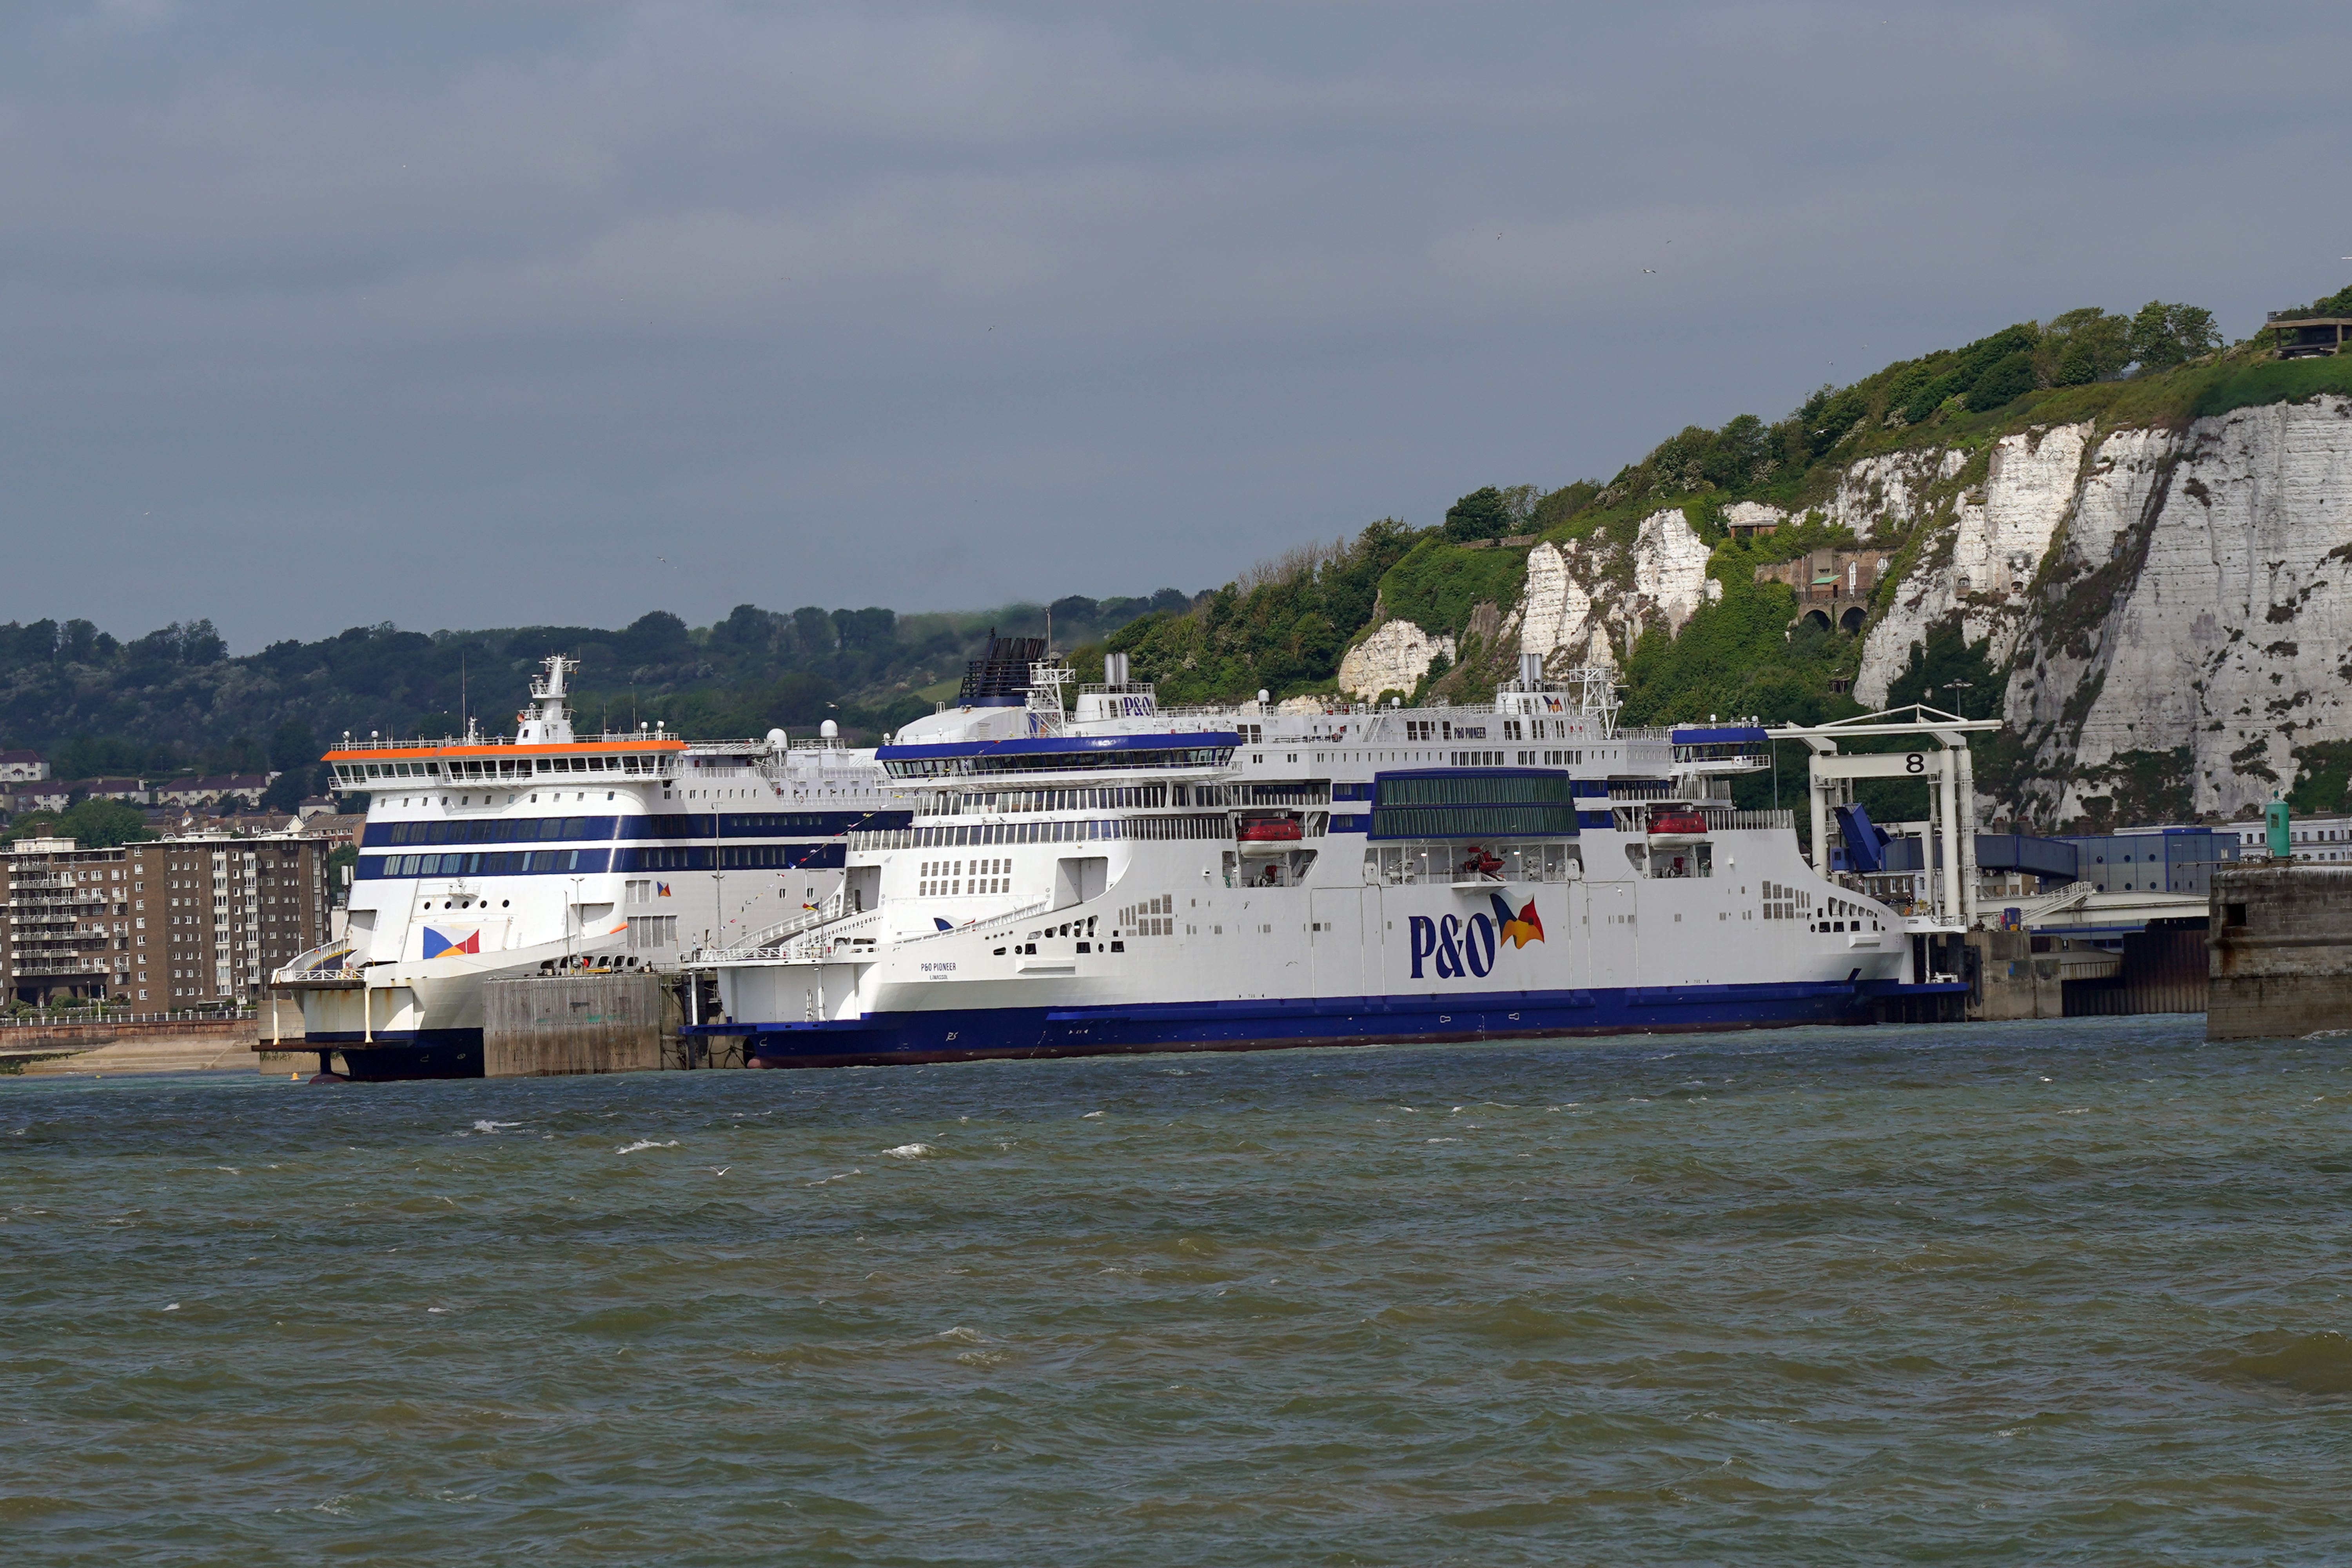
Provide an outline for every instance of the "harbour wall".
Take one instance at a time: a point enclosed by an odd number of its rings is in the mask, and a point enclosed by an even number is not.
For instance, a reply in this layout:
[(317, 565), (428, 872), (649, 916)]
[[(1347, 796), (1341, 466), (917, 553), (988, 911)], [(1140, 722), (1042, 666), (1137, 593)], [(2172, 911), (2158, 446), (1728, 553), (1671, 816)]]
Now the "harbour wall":
[(0, 1071), (25, 1076), (248, 1069), (255, 1064), (256, 1026), (251, 1017), (165, 1019), (15, 1026), (0, 1028)]
[(1976, 959), (1968, 1016), (1972, 1022), (2197, 1012), (2206, 1009), (2209, 991), (2207, 937), (2203, 921), (2158, 921), (2144, 931), (2124, 935), (2120, 955), (2085, 942), (2076, 945), (2063, 933), (2021, 931), (1970, 931), (1968, 943)]
[(700, 1040), (681, 1043), (678, 1032), (682, 1011), (675, 987), (662, 977), (642, 971), (614, 973), (572, 973), (491, 981), (485, 984), (482, 1077), (496, 1078), (646, 1071), (713, 1064), (691, 1058), (701, 1047)]
[(2301, 1036), (2352, 1027), (2352, 867), (2272, 862), (2217, 869), (2213, 883), (2207, 1039), (2213, 1040)]

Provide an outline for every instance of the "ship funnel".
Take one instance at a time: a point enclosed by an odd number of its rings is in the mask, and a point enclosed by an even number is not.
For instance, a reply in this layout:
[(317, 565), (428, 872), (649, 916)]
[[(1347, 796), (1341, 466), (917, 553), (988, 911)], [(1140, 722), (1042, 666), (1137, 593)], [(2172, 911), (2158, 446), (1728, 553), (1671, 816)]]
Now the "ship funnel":
[(1522, 652), (1519, 657), (1519, 686), (1522, 690), (1532, 690), (1537, 689), (1542, 678), (1543, 656), (1531, 652)]

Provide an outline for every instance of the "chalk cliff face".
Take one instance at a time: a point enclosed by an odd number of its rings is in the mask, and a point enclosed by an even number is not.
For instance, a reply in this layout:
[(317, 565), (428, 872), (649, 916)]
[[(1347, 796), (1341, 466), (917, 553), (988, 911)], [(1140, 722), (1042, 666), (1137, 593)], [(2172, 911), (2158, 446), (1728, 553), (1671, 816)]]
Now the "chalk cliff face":
[[(2007, 662), (2032, 610), (2030, 589), (2043, 556), (2072, 504), (2092, 427), (2087, 423), (2032, 431), (2002, 438), (1990, 450), (1982, 484), (1963, 492), (1923, 552), (1919, 565), (1895, 585), (1895, 608), (1866, 632), (1854, 694), (1866, 704), (1884, 702), (1888, 685), (1907, 662), (1911, 645), (1923, 639), (1925, 626), (1958, 615), (1969, 641), (1990, 638), (1993, 663)], [(1900, 491), (1902, 506), (1865, 520), (1850, 511), (1844, 520), (1859, 532), (1892, 533), (1913, 520), (1930, 486), (1924, 482)], [(1966, 455), (1949, 450), (1937, 455), (1933, 476), (1948, 482), (1962, 477)], [(1858, 489), (1851, 481), (1839, 490), (1842, 503)]]
[[(1897, 564), (1865, 625), (1853, 696), (1875, 707), (1932, 631), (1956, 623), (1970, 644), (1983, 640), (2001, 692), (2015, 766), (1979, 769), (1985, 813), (2052, 826), (2110, 806), (2125, 820), (2242, 813), (2313, 769), (2315, 746), (2341, 745), (2339, 769), (2352, 753), (2352, 399), (2331, 395), (2238, 410), (2177, 428), (2099, 428), (2088, 422), (2027, 428), (1970, 451), (1930, 441), (1852, 463), (1811, 513), (1893, 554)], [(1711, 547), (1674, 508), (1643, 518), (1630, 542), (1594, 536), (1531, 549), (1520, 603), (1504, 607), (1499, 628), (1554, 673), (1574, 665), (1617, 665), (1645, 627), (1678, 632), (1723, 586), (1707, 575)], [(1393, 620), (1349, 654), (1341, 684), (1360, 696), (1411, 688), (1452, 640)], [(1797, 521), (1773, 507), (1745, 501), (1725, 510), (1735, 529)]]
[(1376, 699), (1385, 692), (1411, 693), (1441, 652), (1450, 661), (1458, 657), (1454, 638), (1449, 635), (1432, 637), (1412, 622), (1400, 618), (1384, 621), (1363, 641), (1347, 651), (1338, 671), (1338, 685), (1343, 693), (1368, 700)]
[(1550, 670), (1583, 665), (1612, 666), (1645, 627), (1662, 622), (1676, 633), (1701, 605), (1721, 598), (1721, 584), (1706, 575), (1711, 546), (1694, 531), (1680, 509), (1665, 509), (1643, 519), (1629, 547), (1599, 539), (1539, 544), (1530, 551), (1519, 628), (1520, 651), (1538, 655)]
[[(2352, 740), (2344, 693), (2352, 634), (2352, 400), (2328, 397), (2243, 409), (2175, 431), (2058, 426), (2003, 437), (1973, 483), (1963, 453), (1939, 453), (1930, 471), (1959, 490), (1920, 523), (1919, 550), (1866, 632), (1854, 695), (1874, 705), (1933, 626), (1957, 617), (1969, 640), (1989, 639), (1990, 662), (2008, 670), (2003, 715), (2026, 749), (2020, 796), (2012, 804), (2032, 822), (2072, 821), (2102, 798), (2126, 798), (2140, 815), (2240, 814), (2294, 781), (2312, 743)], [(1849, 513), (1859, 532), (1901, 531), (1893, 510), (1872, 519)], [(1866, 491), (1855, 465), (1840, 494)]]
[(2019, 648), (2007, 691), (2007, 716), (2034, 748), (2035, 772), (2060, 776), (2035, 793), (2041, 814), (2063, 819), (2133, 773), (2186, 791), (2191, 810), (2234, 815), (2296, 777), (2299, 748), (2352, 739), (2345, 699), (2352, 637), (2352, 400), (2329, 396), (2301, 404), (2273, 404), (2197, 422), (2177, 435), (2120, 431), (2099, 446), (2102, 472), (2067, 520), (2048, 593)]

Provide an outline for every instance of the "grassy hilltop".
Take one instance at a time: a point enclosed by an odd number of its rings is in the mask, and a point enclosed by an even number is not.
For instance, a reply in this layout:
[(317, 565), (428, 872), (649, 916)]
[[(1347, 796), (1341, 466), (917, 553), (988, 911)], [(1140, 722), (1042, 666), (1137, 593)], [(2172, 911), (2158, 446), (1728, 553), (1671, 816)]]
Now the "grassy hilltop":
[[(1475, 700), (1512, 666), (1517, 644), (1493, 632), (1520, 595), (1528, 552), (1536, 542), (1611, 539), (1629, 545), (1643, 518), (1675, 508), (1713, 548), (1707, 574), (1722, 584), (1722, 599), (1699, 609), (1675, 637), (1655, 626), (1621, 654), (1629, 721), (1660, 721), (1715, 711), (1809, 722), (1860, 710), (1832, 684), (1854, 675), (1860, 635), (1787, 629), (1797, 610), (1791, 589), (1755, 580), (1755, 568), (1822, 548), (1863, 542), (1809, 515), (1856, 461), (1922, 446), (1963, 450), (1969, 461), (1942, 487), (1956, 496), (1981, 483), (1990, 446), (2028, 426), (2091, 420), (2101, 428), (2171, 426), (2239, 407), (2352, 389), (2352, 359), (2270, 360), (2266, 337), (2223, 349), (2206, 310), (2157, 302), (2128, 317), (2088, 309), (2010, 327), (1961, 347), (1894, 363), (1845, 387), (1823, 387), (1777, 424), (1742, 415), (1716, 430), (1689, 426), (1603, 483), (1587, 479), (1553, 490), (1485, 488), (1461, 498), (1440, 526), (1420, 529), (1383, 519), (1350, 541), (1297, 552), (1207, 595), (1187, 609), (1140, 616), (1107, 639), (1172, 700), (1234, 700), (1264, 688), (1278, 698), (1333, 689), (1339, 657), (1387, 616), (1455, 637), (1460, 661), (1434, 668), (1420, 692)], [(1998, 705), (1999, 677), (1951, 626), (1931, 634), (1893, 694), (1901, 702), (1957, 679), (1971, 681), (1961, 700), (1978, 717)], [(1723, 522), (1725, 509), (1743, 500), (1779, 506), (1798, 520), (1766, 538), (1735, 542)], [(1924, 525), (1901, 539), (1873, 619), (1923, 542)], [(2352, 312), (2352, 289), (2317, 307)]]
[[(1429, 528), (1384, 518), (1342, 542), (1298, 549), (1210, 592), (1014, 605), (986, 613), (899, 616), (886, 608), (772, 611), (748, 605), (705, 628), (657, 610), (620, 629), (549, 626), (419, 633), (377, 625), (232, 658), (208, 621), (184, 622), (123, 643), (85, 621), (0, 624), (0, 744), (48, 751), (61, 777), (282, 768), (286, 797), (314, 787), (317, 751), (342, 731), (436, 734), (461, 731), (467, 718), (505, 730), (539, 658), (559, 650), (583, 659), (575, 707), (589, 726), (660, 721), (690, 736), (757, 734), (837, 719), (852, 735), (887, 731), (941, 700), (991, 628), (1035, 636), (1051, 615), (1055, 639), (1093, 678), (1106, 651), (1124, 651), (1171, 703), (1332, 692), (1345, 651), (1389, 617), (1454, 637), (1460, 658), (1433, 667), (1416, 693), (1476, 700), (1513, 663), (1517, 641), (1502, 633), (1535, 542), (1631, 541), (1643, 517), (1677, 508), (1713, 551), (1706, 569), (1723, 591), (1673, 636), (1654, 627), (1621, 653), (1628, 720), (1654, 721), (1714, 712), (1809, 721), (1857, 710), (1838, 684), (1854, 675), (1860, 638), (1836, 631), (1786, 633), (1796, 605), (1790, 589), (1754, 580), (1755, 567), (1854, 538), (1808, 515), (1855, 461), (1928, 446), (1971, 455), (1946, 487), (1955, 495), (1981, 480), (1991, 443), (2027, 426), (2090, 419), (2104, 428), (2173, 425), (2241, 406), (2352, 390), (2352, 359), (2272, 361), (2263, 337), (2224, 349), (2206, 310), (2156, 301), (2128, 316), (2081, 309), (1886, 367), (1845, 387), (1824, 386), (1777, 423), (1744, 415), (1716, 429), (1688, 426), (1605, 481), (1474, 489)], [(1999, 700), (1999, 673), (1950, 626), (1932, 630), (1892, 694), (1899, 701), (1965, 679), (1964, 708), (1989, 713)], [(1767, 539), (1733, 541), (1723, 512), (1741, 500), (1780, 506), (1798, 520)], [(1932, 518), (1896, 541), (1898, 569), (1922, 549)], [(2314, 308), (2352, 314), (2352, 288)]]

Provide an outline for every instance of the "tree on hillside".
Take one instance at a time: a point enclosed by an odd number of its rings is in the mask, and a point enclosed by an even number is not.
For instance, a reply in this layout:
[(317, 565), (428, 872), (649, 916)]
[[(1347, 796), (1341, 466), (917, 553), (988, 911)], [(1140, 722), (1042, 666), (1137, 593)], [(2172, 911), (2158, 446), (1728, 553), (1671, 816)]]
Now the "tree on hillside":
[(81, 847), (107, 847), (152, 837), (140, 811), (121, 802), (103, 799), (85, 799), (63, 812), (39, 811), (18, 816), (5, 829), (5, 837), (11, 842), (23, 837), (68, 837), (76, 840)]
[(1486, 486), (1460, 498), (1446, 510), (1444, 525), (1444, 537), (1455, 543), (1504, 537), (1513, 532), (1516, 521), (1502, 491), (1493, 486)]
[(2210, 311), (2199, 307), (2151, 300), (2133, 317), (2130, 338), (2133, 358), (2147, 371), (2158, 371), (2175, 366), (2220, 347), (2221, 336)]
[(1887, 704), (1891, 709), (1919, 701), (1969, 720), (1998, 716), (2004, 692), (1990, 658), (1990, 638), (1969, 643), (1957, 615), (1928, 628), (1925, 643), (1913, 643), (1905, 669), (1889, 683)]
[(2130, 319), (2108, 314), (2097, 307), (2089, 307), (2064, 312), (2045, 325), (2042, 345), (2036, 355), (2036, 369), (2053, 385), (2080, 385), (2104, 380), (2119, 374), (2132, 360)]

